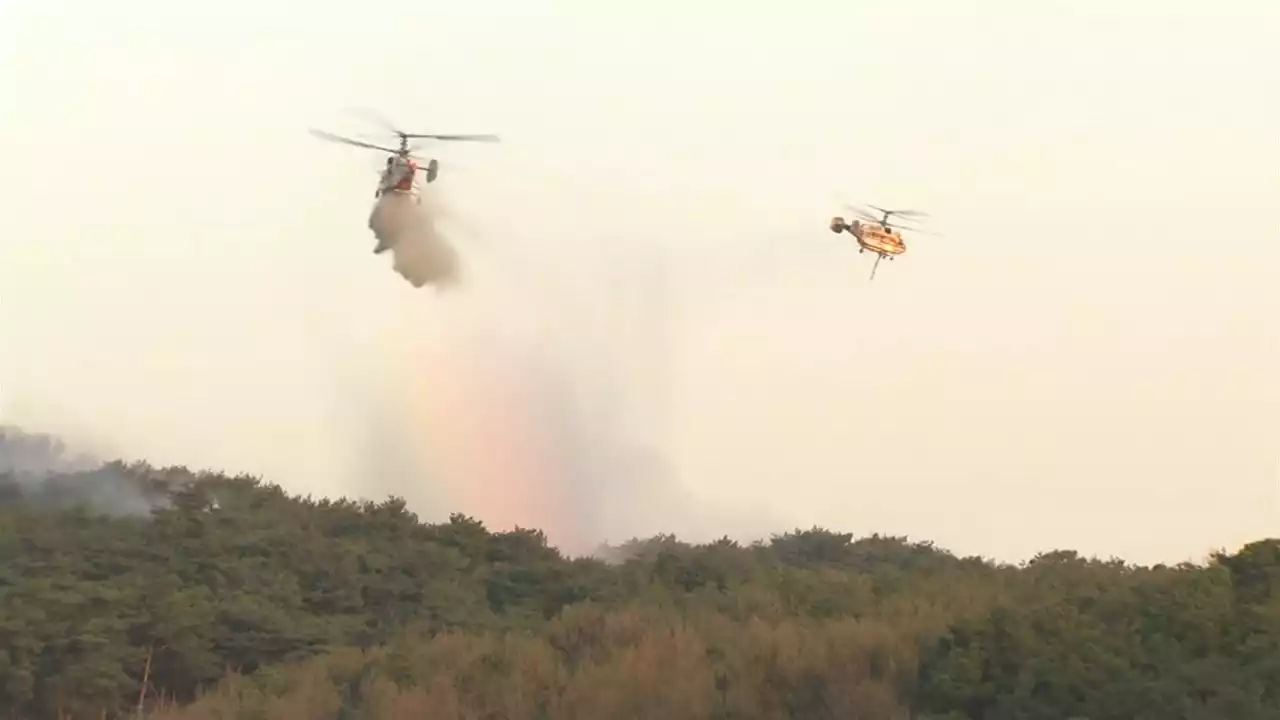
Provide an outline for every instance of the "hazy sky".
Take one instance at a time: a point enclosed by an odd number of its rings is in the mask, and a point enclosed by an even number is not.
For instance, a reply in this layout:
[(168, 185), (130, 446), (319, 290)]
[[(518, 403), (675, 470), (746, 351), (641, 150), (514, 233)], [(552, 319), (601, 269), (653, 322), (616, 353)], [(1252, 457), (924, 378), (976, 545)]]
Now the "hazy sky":
[[(458, 504), (495, 523), (575, 515), (579, 533), (604, 536), (671, 531), (699, 540), (726, 532), (745, 537), (811, 524), (931, 539), (957, 551), (1015, 559), (1058, 546), (1141, 561), (1176, 561), (1280, 532), (1280, 85), (1280, 7), (1261, 2), (961, 2), (761, 3), (757, 10), (685, 3), (383, 2), (361, 6), (264, 0), (199, 3), (0, 0), (0, 421), (61, 433), (110, 454), (256, 473), (299, 493), (406, 494), (432, 520)], [(442, 198), (459, 222), (452, 231), (473, 273), (453, 296), (413, 290), (372, 252), (366, 223), (380, 156), (315, 140), (305, 128), (377, 132), (344, 109), (374, 107), (414, 132), (499, 132), (502, 146), (439, 147)], [(434, 403), (450, 387), (450, 407), (432, 406), (434, 442), (479, 457), (496, 423), (510, 436), (560, 422), (578, 439), (648, 447), (662, 483), (611, 472), (630, 462), (572, 459), (581, 476), (557, 510), (513, 504), (489, 518), (483, 488), (448, 492), (479, 480), (450, 476), (370, 476), (371, 437), (391, 426), (415, 448), (415, 409)], [(838, 194), (851, 201), (928, 209), (942, 237), (908, 237), (910, 252), (867, 281), (872, 259), (826, 229)], [(509, 388), (489, 406), (518, 405), (524, 419), (441, 429), (471, 395), (495, 389), (501, 360)], [(417, 372), (435, 382), (404, 407), (402, 379)]]

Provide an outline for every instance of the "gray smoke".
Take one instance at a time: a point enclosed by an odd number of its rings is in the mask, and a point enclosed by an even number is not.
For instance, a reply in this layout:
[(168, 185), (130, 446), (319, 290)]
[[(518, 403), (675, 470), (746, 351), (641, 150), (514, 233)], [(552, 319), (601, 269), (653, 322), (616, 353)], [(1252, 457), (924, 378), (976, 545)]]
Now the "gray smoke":
[(105, 463), (87, 453), (74, 451), (60, 438), (48, 434), (27, 432), (11, 426), (0, 426), (0, 502), (18, 502), (47, 507), (85, 506), (98, 513), (114, 516), (148, 516), (153, 508), (168, 506), (169, 501), (166, 493), (149, 491), (119, 463)]
[(59, 438), (47, 434), (29, 433), (10, 426), (0, 426), (0, 474), (27, 480), (46, 477), (52, 474), (82, 472), (101, 465), (100, 461), (88, 454), (74, 452)]

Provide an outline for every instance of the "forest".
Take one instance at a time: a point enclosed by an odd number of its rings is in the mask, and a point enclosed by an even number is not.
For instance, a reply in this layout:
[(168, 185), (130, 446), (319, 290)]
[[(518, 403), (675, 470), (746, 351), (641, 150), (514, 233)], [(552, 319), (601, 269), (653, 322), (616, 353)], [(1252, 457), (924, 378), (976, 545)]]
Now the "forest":
[(727, 540), (693, 545), (669, 536), (635, 540), (586, 558), (566, 558), (535, 528), (496, 532), (461, 514), (439, 524), (422, 523), (398, 497), (376, 502), (297, 497), (259, 479), (114, 463), (38, 476), (11, 468), (0, 476), (0, 712), (6, 718), (307, 719), (607, 720), (616, 718), (925, 720), (1275, 720), (1280, 717), (1280, 539), (1264, 539), (1197, 564), (1145, 567), (1053, 550), (1016, 565), (954, 555), (933, 544), (900, 538), (800, 528), (748, 546)]

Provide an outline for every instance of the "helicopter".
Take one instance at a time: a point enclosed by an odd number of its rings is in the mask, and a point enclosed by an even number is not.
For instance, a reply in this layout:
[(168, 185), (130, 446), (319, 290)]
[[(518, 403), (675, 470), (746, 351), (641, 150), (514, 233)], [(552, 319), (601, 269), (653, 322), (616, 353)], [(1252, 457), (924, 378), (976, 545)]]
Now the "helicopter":
[[(906, 227), (890, 224), (890, 217), (894, 215), (906, 218), (926, 218), (928, 214), (920, 211), (912, 210), (889, 210), (870, 205), (865, 208), (846, 204), (847, 209), (857, 217), (850, 222), (840, 216), (832, 217), (829, 227), (831, 231), (838, 234), (847, 231), (854, 236), (860, 246), (859, 253), (870, 251), (878, 255), (869, 278), (874, 279), (879, 263), (882, 259), (892, 260), (897, 256), (905, 253), (907, 249), (901, 234), (902, 229), (929, 234), (928, 232), (914, 227)], [(882, 214), (878, 219), (871, 210)]]
[[(450, 135), (407, 133), (393, 126), (387, 122), (383, 122), (391, 134), (398, 138), (398, 147), (394, 148), (365, 141), (348, 138), (321, 130), (311, 129), (311, 134), (321, 139), (381, 151), (389, 154), (386, 167), (391, 168), (395, 159), (399, 158), (410, 171), (392, 186), (384, 189), (411, 192), (416, 171), (420, 169), (419, 163), (422, 159), (414, 154), (420, 149), (416, 146), (410, 147), (409, 141), (415, 139), (428, 140), (486, 142), (495, 143), (500, 142), (499, 136), (488, 134), (454, 134)], [(437, 159), (431, 158), (426, 161), (425, 180), (429, 184), (435, 181), (439, 172), (439, 163)]]

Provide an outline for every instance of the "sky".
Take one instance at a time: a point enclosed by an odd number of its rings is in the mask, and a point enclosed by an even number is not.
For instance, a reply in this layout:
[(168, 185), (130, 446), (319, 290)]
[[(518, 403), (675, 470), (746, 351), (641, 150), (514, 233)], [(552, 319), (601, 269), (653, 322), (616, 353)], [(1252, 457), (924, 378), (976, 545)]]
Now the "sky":
[[(668, 531), (691, 540), (758, 537), (810, 525), (931, 540), (956, 552), (1016, 561), (1056, 547), (1144, 562), (1177, 562), (1280, 533), (1280, 214), (1280, 91), (1270, 77), (1280, 64), (1280, 9), (1261, 2), (914, 2), (705, 4), (385, 1), (362, 9), (268, 0), (191, 3), (0, 0), (0, 193), (0, 422), (58, 434), (99, 454), (255, 474), (299, 494), (405, 497), (424, 520), (467, 511), (497, 528), (539, 526), (566, 549)], [(379, 139), (368, 108), (412, 132), (500, 133), (502, 145), (432, 146), (442, 174), (432, 188), (468, 270), (465, 285), (450, 294), (413, 289), (393, 273), (365, 227), (381, 157), (311, 137), (309, 126)], [(907, 236), (909, 252), (868, 278), (872, 260), (826, 226), (843, 201), (928, 210), (930, 235)]]

